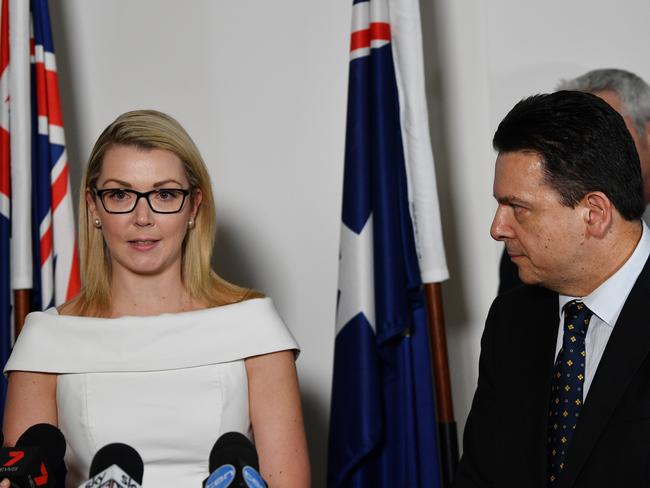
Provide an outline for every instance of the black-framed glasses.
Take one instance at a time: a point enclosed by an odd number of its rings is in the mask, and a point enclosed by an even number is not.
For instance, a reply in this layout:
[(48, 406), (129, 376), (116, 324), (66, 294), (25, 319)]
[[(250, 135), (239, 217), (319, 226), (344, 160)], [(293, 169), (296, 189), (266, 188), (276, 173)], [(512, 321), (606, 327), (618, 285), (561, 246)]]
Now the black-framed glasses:
[(106, 212), (116, 214), (131, 213), (135, 208), (140, 198), (145, 198), (149, 206), (153, 212), (163, 214), (170, 214), (180, 212), (184, 204), (186, 198), (190, 193), (190, 189), (166, 188), (155, 189), (147, 192), (139, 192), (131, 189), (117, 188), (110, 188), (108, 189), (94, 189), (94, 193), (100, 200)]

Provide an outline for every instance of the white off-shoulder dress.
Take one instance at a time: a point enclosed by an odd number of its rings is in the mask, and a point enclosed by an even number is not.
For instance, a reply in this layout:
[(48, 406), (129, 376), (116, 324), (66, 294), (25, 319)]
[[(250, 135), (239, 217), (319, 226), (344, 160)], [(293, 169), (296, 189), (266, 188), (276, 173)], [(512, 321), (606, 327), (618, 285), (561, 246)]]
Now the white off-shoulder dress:
[(65, 487), (75, 487), (88, 478), (90, 463), (97, 450), (108, 443), (119, 442), (129, 444), (139, 452), (145, 464), (143, 487), (198, 487), (208, 474), (208, 456), (217, 438), (227, 431), (237, 431), (251, 435), (248, 400), (248, 385), (244, 358), (284, 350), (298, 350), (297, 343), (267, 297), (215, 308), (156, 316), (107, 319), (58, 315), (55, 310), (30, 313), (4, 371), (25, 371), (57, 373), (58, 424), (67, 441), (65, 460), (68, 471)]

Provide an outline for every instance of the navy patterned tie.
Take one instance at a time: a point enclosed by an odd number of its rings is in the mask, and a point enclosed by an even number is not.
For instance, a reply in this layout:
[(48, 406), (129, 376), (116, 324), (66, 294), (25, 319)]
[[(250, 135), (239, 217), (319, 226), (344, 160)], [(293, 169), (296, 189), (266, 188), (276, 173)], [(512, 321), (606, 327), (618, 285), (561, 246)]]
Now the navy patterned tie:
[(593, 312), (581, 302), (574, 300), (564, 305), (564, 330), (562, 347), (558, 354), (554, 368), (548, 424), (548, 486), (554, 486), (565, 467), (565, 461), (578, 420), (583, 401), (583, 390), (586, 354), (585, 349), (585, 338), (588, 326)]

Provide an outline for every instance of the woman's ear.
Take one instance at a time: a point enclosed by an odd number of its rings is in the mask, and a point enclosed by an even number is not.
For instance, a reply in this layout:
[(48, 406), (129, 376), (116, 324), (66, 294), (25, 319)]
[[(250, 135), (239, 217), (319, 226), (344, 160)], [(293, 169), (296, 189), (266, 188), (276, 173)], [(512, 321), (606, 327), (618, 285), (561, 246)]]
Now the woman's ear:
[(85, 195), (87, 207), (90, 219), (94, 220), (99, 218), (97, 210), (96, 201), (95, 197), (93, 193), (90, 189), (86, 189)]
[(192, 204), (191, 219), (196, 220), (196, 216), (198, 212), (200, 205), (202, 201), (202, 194), (201, 190), (197, 188), (193, 191), (191, 200)]

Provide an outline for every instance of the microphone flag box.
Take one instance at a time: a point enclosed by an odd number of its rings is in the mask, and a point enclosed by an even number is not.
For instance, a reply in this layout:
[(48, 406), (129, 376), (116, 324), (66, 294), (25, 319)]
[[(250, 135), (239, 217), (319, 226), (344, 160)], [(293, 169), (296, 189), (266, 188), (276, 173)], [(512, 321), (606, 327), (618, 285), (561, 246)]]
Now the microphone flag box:
[(258, 472), (253, 468), (249, 466), (244, 466), (242, 472), (242, 476), (245, 482), (247, 487), (252, 488), (266, 488), (266, 484)]
[(48, 473), (46, 468), (42, 461), (41, 449), (38, 447), (9, 447), (0, 449), (0, 479), (5, 478), (12, 480), (20, 480), (31, 488), (43, 486), (48, 482)]
[(137, 481), (132, 478), (117, 465), (113, 465), (99, 473), (87, 481), (81, 484), (78, 488), (141, 488), (141, 485)]
[[(227, 488), (231, 486), (236, 476), (236, 468), (230, 464), (225, 464), (220, 467), (211, 474), (203, 483), (203, 488)], [(249, 466), (244, 466), (241, 474), (245, 485), (241, 485), (250, 488), (267, 488), (265, 483), (259, 473), (253, 468)]]
[(226, 488), (231, 485), (235, 478), (236, 474), (236, 470), (234, 466), (230, 464), (227, 464), (220, 467), (211, 474), (204, 482), (203, 487), (206, 488)]

